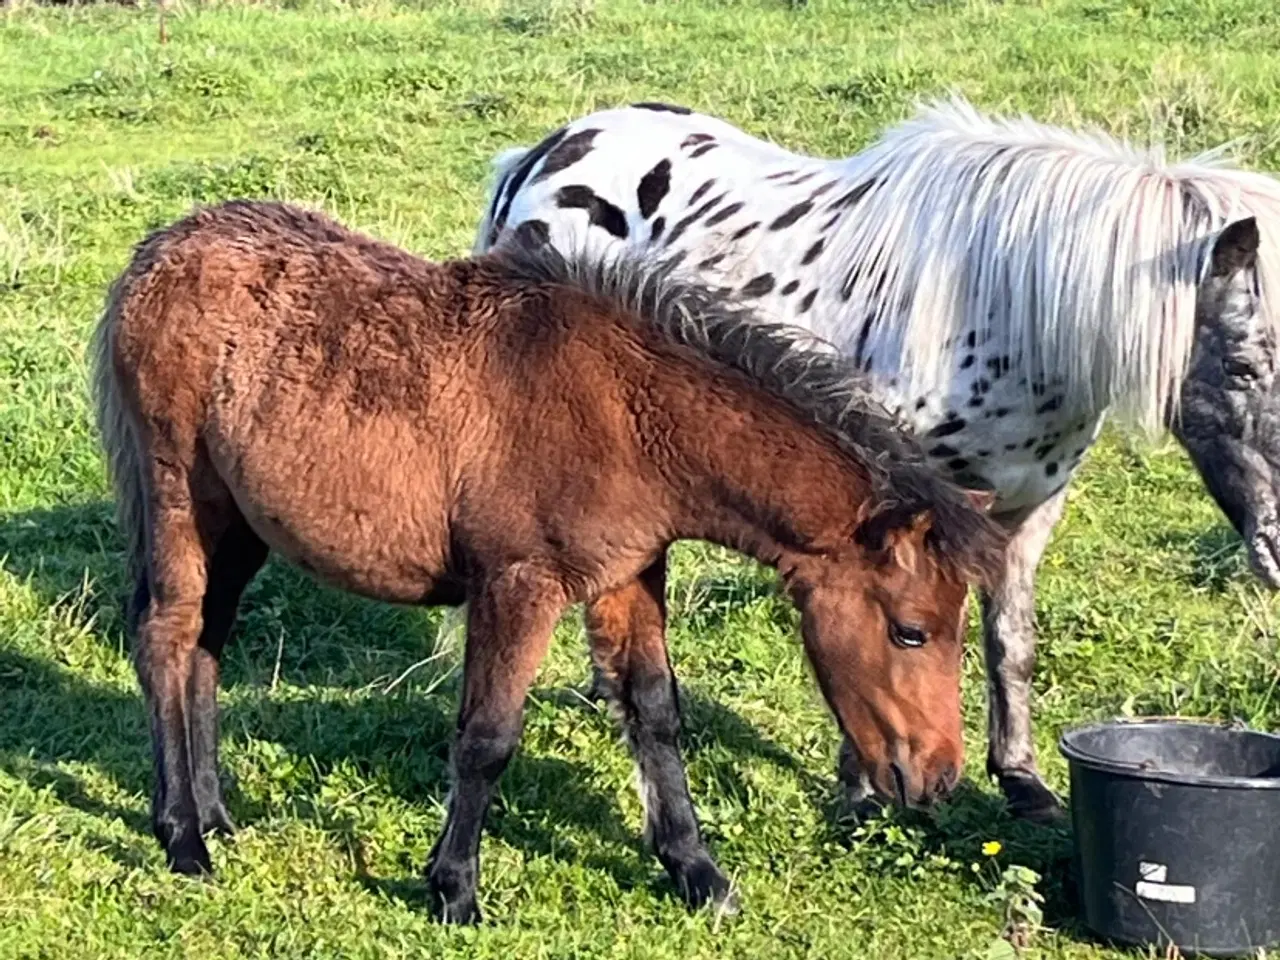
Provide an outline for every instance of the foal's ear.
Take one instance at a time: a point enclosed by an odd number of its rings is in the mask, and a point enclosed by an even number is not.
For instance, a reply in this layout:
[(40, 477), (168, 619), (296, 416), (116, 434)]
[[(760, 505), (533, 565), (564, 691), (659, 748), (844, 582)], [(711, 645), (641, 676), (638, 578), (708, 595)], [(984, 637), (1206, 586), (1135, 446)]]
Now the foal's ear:
[(975, 508), (985, 513), (990, 511), (996, 500), (996, 494), (994, 490), (971, 489), (965, 489), (964, 493), (970, 504)]
[(1260, 238), (1256, 218), (1249, 217), (1234, 221), (1225, 227), (1215, 239), (1211, 257), (1211, 275), (1217, 277), (1230, 276), (1241, 270), (1255, 267)]
[(934, 523), (934, 515), (931, 508), (927, 508), (910, 517), (907, 523), (888, 529), (884, 537), (884, 546), (898, 566), (914, 575), (919, 572), (919, 563), (925, 552), (925, 538)]

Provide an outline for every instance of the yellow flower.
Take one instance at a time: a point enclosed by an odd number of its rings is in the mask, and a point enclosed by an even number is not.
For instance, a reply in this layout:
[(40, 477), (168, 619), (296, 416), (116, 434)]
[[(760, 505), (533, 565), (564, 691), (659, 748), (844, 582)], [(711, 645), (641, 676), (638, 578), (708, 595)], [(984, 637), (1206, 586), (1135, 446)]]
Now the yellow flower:
[(992, 840), (985, 842), (982, 847), (982, 852), (984, 856), (993, 857), (999, 854), (1002, 849), (1001, 842)]

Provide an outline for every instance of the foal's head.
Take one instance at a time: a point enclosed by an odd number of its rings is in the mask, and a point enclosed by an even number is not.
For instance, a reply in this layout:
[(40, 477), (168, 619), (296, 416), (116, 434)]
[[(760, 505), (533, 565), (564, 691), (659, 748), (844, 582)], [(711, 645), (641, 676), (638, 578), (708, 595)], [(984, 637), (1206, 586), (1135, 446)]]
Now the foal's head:
[[(643, 263), (634, 259), (594, 260), (586, 253), (568, 261), (548, 246), (534, 253), (516, 239), (498, 255), (523, 276), (573, 285), (624, 304), (668, 340), (692, 349), (716, 367), (734, 370), (770, 398), (769, 410), (778, 399), (800, 416), (789, 419), (764, 414), (743, 418), (757, 431), (751, 442), (764, 447), (766, 433), (775, 430), (794, 470), (779, 469), (767, 456), (758, 470), (735, 456), (708, 454), (714, 439), (698, 447), (703, 470), (733, 473), (728, 540), (777, 563), (802, 614), (804, 643), (822, 689), (879, 794), (919, 805), (947, 792), (958, 778), (963, 760), (959, 691), (964, 612), (968, 583), (990, 582), (1001, 565), (1005, 535), (985, 514), (992, 497), (959, 489), (934, 470), (917, 439), (874, 396), (856, 361), (801, 331), (772, 323), (723, 291), (679, 280), (672, 264)], [(706, 501), (718, 483), (689, 484)], [(756, 391), (744, 391), (740, 403), (747, 405)]]
[(888, 505), (863, 522), (847, 545), (828, 553), (791, 558), (783, 572), (801, 612), (803, 640), (819, 681), (875, 794), (905, 805), (924, 806), (952, 791), (960, 775), (964, 759), (960, 699), (960, 680), (968, 585), (995, 580), (1003, 534), (983, 515), (994, 497), (983, 492), (927, 506)]

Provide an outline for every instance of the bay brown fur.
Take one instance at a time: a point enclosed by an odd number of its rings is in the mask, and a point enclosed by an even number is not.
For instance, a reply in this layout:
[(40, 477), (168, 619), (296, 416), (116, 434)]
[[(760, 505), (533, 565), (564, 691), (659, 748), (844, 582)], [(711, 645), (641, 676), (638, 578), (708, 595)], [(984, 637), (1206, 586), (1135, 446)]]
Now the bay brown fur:
[(137, 670), (150, 710), (156, 769), (152, 824), (174, 871), (210, 871), (205, 832), (233, 829), (218, 783), (216, 693), (219, 661), (241, 594), (272, 550), (338, 588), (397, 603), (467, 605), (467, 641), (448, 817), (427, 870), (435, 909), (448, 921), (475, 921), (479, 839), (494, 785), (519, 741), (523, 701), (563, 610), (585, 601), (593, 660), (620, 712), (641, 773), (649, 838), (685, 900), (729, 906), (733, 895), (700, 838), (678, 749), (679, 711), (665, 643), (664, 552), (678, 538), (704, 538), (776, 567), (802, 614), (802, 640), (820, 686), (878, 794), (924, 804), (950, 790), (962, 765), (959, 677), (966, 584), (989, 582), (999, 564), (1003, 536), (984, 514), (984, 497), (955, 488), (932, 473), (917, 445), (871, 400), (840, 356), (765, 323), (718, 291), (681, 282), (668, 267), (626, 261), (589, 265), (518, 244), (478, 258), (433, 264), (347, 229), (320, 214), (276, 203), (234, 202), (198, 211), (145, 239), (113, 288), (93, 345), (97, 412), (137, 586), (130, 607)]

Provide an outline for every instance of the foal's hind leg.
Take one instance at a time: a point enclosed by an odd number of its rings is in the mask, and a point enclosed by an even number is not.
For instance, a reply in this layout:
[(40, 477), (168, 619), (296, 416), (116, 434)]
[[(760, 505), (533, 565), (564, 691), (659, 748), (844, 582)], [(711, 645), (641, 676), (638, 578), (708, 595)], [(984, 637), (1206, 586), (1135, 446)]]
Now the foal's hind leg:
[(463, 690), (453, 753), (454, 782), (444, 829), (428, 859), (428, 880), (433, 909), (445, 923), (477, 923), (481, 919), (476, 900), (481, 834), (494, 786), (521, 738), (524, 699), (549, 644), (552, 632), (567, 599), (558, 580), (529, 566), (518, 563), (469, 595)]
[(145, 608), (140, 613), (134, 663), (149, 708), (156, 777), (152, 803), (153, 829), (165, 852), (172, 871), (190, 874), (212, 871), (209, 855), (202, 838), (192, 774), (191, 738), (192, 712), (189, 695), (197, 646), (202, 627), (202, 605), (207, 583), (207, 559), (194, 506), (184, 476), (176, 469), (158, 468), (148, 512), (150, 553)]
[(220, 656), (234, 624), (241, 595), (265, 562), (269, 550), (237, 510), (229, 525), (219, 538), (208, 569), (208, 582), (202, 605), (203, 626), (194, 655), (193, 670), (189, 693), (193, 784), (201, 832), (216, 831), (225, 835), (233, 834), (235, 827), (225, 807), (219, 775), (218, 752), (218, 712), (216, 696), (219, 680)]
[(737, 909), (731, 886), (713, 861), (701, 838), (678, 745), (680, 722), (676, 681), (668, 660), (665, 638), (665, 557), (644, 571), (637, 579), (587, 605), (586, 620), (596, 675), (620, 712), (626, 735), (638, 765), (646, 821), (645, 832), (685, 902), (695, 908), (711, 901), (724, 911)]
[[(264, 563), (269, 550), (235, 508), (229, 506), (234, 515), (220, 536), (207, 569), (207, 584), (202, 603), (202, 628), (192, 660), (188, 696), (189, 747), (193, 789), (201, 834), (215, 831), (227, 836), (235, 832), (234, 824), (226, 810), (219, 778), (217, 694), (220, 656), (233, 626), (242, 592)], [(151, 603), (150, 589), (145, 575), (139, 580), (127, 616), (135, 628)], [(212, 534), (205, 532), (206, 542)]]

